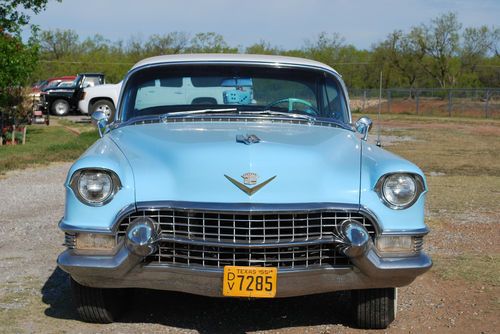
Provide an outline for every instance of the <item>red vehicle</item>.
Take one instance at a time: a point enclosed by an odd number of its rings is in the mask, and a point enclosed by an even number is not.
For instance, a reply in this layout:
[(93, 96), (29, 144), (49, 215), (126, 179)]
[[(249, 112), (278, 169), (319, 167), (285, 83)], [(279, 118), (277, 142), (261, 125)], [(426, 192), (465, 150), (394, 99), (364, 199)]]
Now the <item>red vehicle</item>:
[(38, 94), (44, 89), (50, 86), (50, 87), (59, 85), (62, 82), (71, 82), (75, 80), (76, 76), (72, 75), (74, 76), (67, 76), (55, 77), (40, 81), (36, 82), (32, 87), (32, 93), (34, 94)]
[(73, 82), (76, 78), (76, 76), (72, 75), (70, 76), (66, 76), (54, 77), (44, 80), (39, 81), (32, 85), (32, 93), (30, 94), (33, 100), (33, 112), (29, 120), (29, 124), (35, 123), (36, 124), (44, 123), (48, 125), (49, 123), (49, 117), (48, 113), (45, 115), (42, 109), (39, 108), (40, 95), (43, 90), (49, 88), (57, 87), (62, 83), (69, 83)]

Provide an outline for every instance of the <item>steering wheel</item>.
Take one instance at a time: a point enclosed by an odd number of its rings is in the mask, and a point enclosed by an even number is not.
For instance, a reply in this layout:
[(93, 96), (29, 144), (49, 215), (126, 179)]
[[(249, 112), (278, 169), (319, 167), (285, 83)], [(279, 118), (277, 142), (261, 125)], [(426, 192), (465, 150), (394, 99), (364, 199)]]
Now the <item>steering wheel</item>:
[(317, 115), (317, 111), (310, 102), (297, 98), (283, 98), (285, 99), (280, 99), (272, 102), (266, 105), (266, 109), (274, 106), (281, 103), (287, 102), (288, 104), (288, 112), (292, 112), (294, 109), (294, 104), (298, 103), (306, 106), (310, 109), (306, 109), (305, 112), (309, 114)]

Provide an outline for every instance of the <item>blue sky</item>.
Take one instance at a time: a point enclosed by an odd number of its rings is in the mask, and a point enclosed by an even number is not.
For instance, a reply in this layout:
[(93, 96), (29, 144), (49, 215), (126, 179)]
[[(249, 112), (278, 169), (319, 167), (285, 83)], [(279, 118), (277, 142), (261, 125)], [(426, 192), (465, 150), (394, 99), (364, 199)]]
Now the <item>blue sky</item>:
[(163, 0), (64, 0), (60, 3), (51, 0), (46, 11), (36, 16), (32, 16), (32, 23), (39, 25), (41, 29), (73, 29), (83, 38), (99, 33), (111, 40), (128, 40), (132, 36), (146, 39), (150, 34), (161, 34), (173, 31), (184, 31), (192, 34), (211, 31), (222, 34), (231, 46), (245, 46), (263, 40), (284, 48), (296, 48), (302, 46), (306, 39), (312, 39), (323, 31), (330, 33), (336, 32), (345, 38), (347, 42), (359, 48), (368, 48), (375, 42), (383, 40), (387, 34), (396, 29), (408, 30), (412, 26), (426, 22), (442, 13), (452, 11), (457, 13), (460, 21), (464, 26), (499, 25), (500, 0), (350, 0)]

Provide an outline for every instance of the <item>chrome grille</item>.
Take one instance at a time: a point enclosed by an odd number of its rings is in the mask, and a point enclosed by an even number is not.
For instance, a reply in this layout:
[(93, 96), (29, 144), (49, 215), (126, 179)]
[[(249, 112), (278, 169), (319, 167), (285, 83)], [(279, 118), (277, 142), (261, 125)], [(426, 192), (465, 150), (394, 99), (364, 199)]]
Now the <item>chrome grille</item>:
[(243, 266), (254, 266), (288, 268), (319, 266), (327, 264), (334, 265), (349, 265), (349, 259), (340, 253), (335, 244), (318, 244), (288, 247), (280, 247), (277, 244), (275, 247), (258, 249), (243, 248), (219, 247), (176, 243), (172, 242), (160, 243), (159, 251), (147, 259), (155, 263), (167, 263), (190, 266), (221, 267), (228, 265)]
[(118, 229), (117, 237), (121, 239), (131, 221), (142, 216), (152, 218), (157, 224), (160, 230), (159, 251), (146, 260), (155, 263), (165, 263), (191, 266), (220, 267), (227, 265), (256, 266), (275, 266), (281, 268), (290, 268), (329, 265), (349, 265), (349, 260), (340, 251), (334, 240), (338, 239), (340, 226), (345, 220), (355, 220), (362, 224), (374, 239), (376, 233), (374, 225), (370, 218), (358, 212), (340, 211), (296, 212), (264, 212), (252, 213), (232, 212), (228, 213), (177, 209), (161, 209), (157, 210), (140, 210), (123, 218)]
[(67, 233), (66, 231), (65, 236), (65, 240), (63, 245), (70, 249), (74, 249), (75, 248), (76, 240), (76, 236), (75, 234)]
[(415, 253), (422, 251), (423, 247), (424, 239), (423, 241), (424, 236), (415, 236), (413, 237), (414, 249)]

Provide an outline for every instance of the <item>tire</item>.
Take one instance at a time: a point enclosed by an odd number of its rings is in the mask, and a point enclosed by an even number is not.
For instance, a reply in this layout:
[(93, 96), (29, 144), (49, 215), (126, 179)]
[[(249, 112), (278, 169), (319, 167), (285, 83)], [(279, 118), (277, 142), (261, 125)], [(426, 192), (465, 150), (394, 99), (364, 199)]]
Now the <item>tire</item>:
[(96, 111), (102, 111), (104, 112), (106, 116), (108, 121), (113, 120), (115, 112), (115, 107), (113, 103), (111, 101), (107, 100), (101, 99), (92, 104), (91, 109), (90, 115), (91, 115)]
[(395, 318), (397, 307), (396, 288), (382, 288), (380, 289), (376, 289), (356, 290), (352, 291), (352, 300), (353, 312), (355, 316), (355, 323), (358, 328), (369, 329), (384, 329), (388, 327)]
[(71, 278), (71, 288), (73, 295), (74, 304), (81, 319), (86, 322), (93, 323), (112, 323), (119, 316), (123, 309), (125, 290), (121, 289), (107, 289), (86, 287), (80, 284)]
[(70, 105), (69, 104), (66, 100), (58, 99), (59, 100), (55, 100), (52, 104), (51, 109), (54, 115), (61, 116), (65, 116), (69, 113), (70, 109)]

